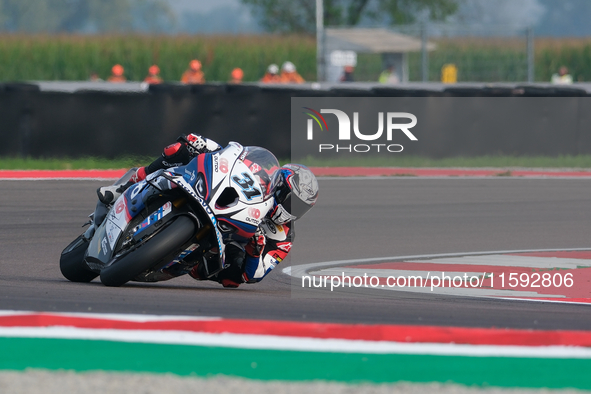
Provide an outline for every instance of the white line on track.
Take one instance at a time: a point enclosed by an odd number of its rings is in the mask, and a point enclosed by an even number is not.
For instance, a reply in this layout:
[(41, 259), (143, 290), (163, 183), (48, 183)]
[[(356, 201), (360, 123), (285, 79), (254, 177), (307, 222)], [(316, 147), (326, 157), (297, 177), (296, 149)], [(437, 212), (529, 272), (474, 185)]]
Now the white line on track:
[[(590, 251), (591, 247), (583, 248), (523, 250), (491, 251), (485, 252), (433, 254), (429, 255), (397, 256), (377, 258), (342, 260), (297, 265), (284, 268), (282, 272), (298, 280), (305, 275), (321, 275), (325, 272), (336, 272), (344, 270), (359, 270), (371, 276), (373, 270), (360, 268), (344, 268), (351, 265), (390, 262), (408, 262), (471, 265), (469, 264), (504, 266), (515, 266), (530, 267), (533, 259), (541, 259), (539, 266), (545, 268), (557, 266), (567, 268), (576, 268), (584, 266), (581, 259), (543, 258), (524, 256), (503, 256), (509, 254), (567, 251)], [(432, 292), (430, 287), (421, 288), (401, 287), (394, 288), (377, 287), (373, 290), (385, 290), (420, 293), (430, 293), (436, 295), (447, 295), (492, 298), (511, 300), (530, 301), (536, 301), (535, 298), (566, 298), (560, 295), (539, 294), (535, 292), (520, 291), (516, 292), (509, 290), (450, 288), (438, 287)], [(582, 305), (591, 305), (588, 303), (571, 301), (567, 303)], [(494, 262), (494, 258), (506, 257), (505, 261)], [(530, 297), (534, 299), (520, 298), (516, 297)], [(341, 276), (339, 272), (336, 276)]]
[(15, 316), (38, 315), (85, 318), (90, 318), (125, 321), (143, 323), (149, 322), (172, 321), (213, 321), (222, 320), (222, 317), (189, 316), (165, 315), (154, 315), (132, 314), (102, 313), (88, 313), (66, 312), (48, 312), (26, 311), (22, 311), (0, 310), (0, 316)]
[(465, 274), (469, 278), (473, 276), (478, 277), (483, 275), (483, 272), (459, 272), (437, 271), (424, 271), (395, 269), (379, 269), (347, 268), (329, 268), (321, 270), (307, 272), (311, 275), (322, 276), (359, 276), (363, 277), (363, 275), (372, 276), (381, 278), (396, 277), (403, 276), (407, 278), (411, 276), (420, 278), (424, 280), (435, 277), (433, 276), (440, 277), (444, 274), (451, 277), (458, 276), (463, 277)]
[(224, 334), (197, 333), (182, 331), (119, 330), (101, 329), (83, 329), (67, 327), (33, 328), (16, 327), (12, 328), (0, 328), (0, 337), (99, 340), (125, 342), (221, 347), (287, 351), (330, 352), (335, 353), (392, 354), (436, 355), (457, 356), (488, 357), (575, 358), (591, 359), (591, 348), (568, 346), (522, 346), (472, 345), (425, 343), (405, 343), (378, 341), (309, 338), (263, 335)]
[(551, 252), (564, 251), (568, 252), (573, 251), (591, 251), (591, 246), (584, 248), (545, 249), (510, 250), (500, 251), (471, 252), (459, 253), (430, 254), (424, 255), (393, 256), (389, 257), (358, 259), (342, 260), (294, 265), (285, 268), (281, 271), (290, 276), (298, 278), (314, 270), (320, 270), (324, 268), (328, 268), (345, 266), (359, 264), (364, 264), (386, 262), (399, 262), (413, 260), (435, 259), (451, 257), (455, 258), (469, 256), (480, 256), (504, 254), (530, 253)]
[(591, 267), (591, 261), (589, 260), (568, 258), (548, 257), (520, 256), (497, 254), (498, 255), (475, 256), (469, 256), (446, 258), (442, 258), (431, 260), (409, 260), (404, 262), (411, 263), (422, 263), (452, 265), (479, 265), (488, 266), (511, 267), (539, 268), (546, 269), (554, 268), (567, 269), (573, 269), (587, 267)]
[(430, 287), (408, 287), (376, 287), (377, 290), (384, 290), (417, 293), (440, 295), (446, 295), (470, 297), (507, 297), (507, 299), (513, 299), (512, 297), (552, 298), (558, 299), (567, 297), (563, 295), (541, 294), (536, 292), (530, 291), (504, 290), (500, 290), (484, 288), (442, 287), (434, 287), (433, 291)]

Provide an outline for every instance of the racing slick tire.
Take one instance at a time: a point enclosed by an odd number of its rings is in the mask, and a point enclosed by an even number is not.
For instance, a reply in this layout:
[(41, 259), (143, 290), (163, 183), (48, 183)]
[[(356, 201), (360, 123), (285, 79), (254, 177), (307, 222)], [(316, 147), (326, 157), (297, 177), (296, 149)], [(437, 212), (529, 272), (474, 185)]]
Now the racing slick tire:
[(143, 272), (148, 270), (160, 262), (167, 259), (172, 259), (181, 252), (182, 247), (191, 237), (195, 232), (195, 223), (187, 216), (179, 216), (169, 225), (161, 230), (149, 239), (121, 257), (108, 266), (101, 270), (100, 277), (101, 282), (107, 286), (116, 287), (121, 286), (139, 275)]
[(99, 274), (90, 270), (84, 259), (89, 243), (82, 235), (80, 235), (62, 251), (60, 259), (60, 269), (63, 276), (70, 281), (75, 282), (90, 282), (98, 276)]

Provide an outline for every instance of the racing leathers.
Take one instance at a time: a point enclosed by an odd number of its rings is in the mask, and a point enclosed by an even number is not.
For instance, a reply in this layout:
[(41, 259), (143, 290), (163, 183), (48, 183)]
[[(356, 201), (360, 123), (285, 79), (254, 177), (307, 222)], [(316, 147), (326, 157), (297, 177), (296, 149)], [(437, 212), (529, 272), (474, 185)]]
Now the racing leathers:
[[(261, 280), (278, 264), (284, 260), (291, 249), (295, 234), (292, 221), (281, 225), (275, 223), (267, 216), (259, 226), (260, 234), (258, 234), (247, 244), (246, 251), (247, 255), (245, 263), (244, 281), (248, 283), (255, 283)], [(264, 240), (264, 246), (261, 245)]]
[[(270, 219), (272, 209), (269, 214), (263, 219), (255, 234), (244, 247), (238, 248), (237, 243), (231, 243), (226, 246), (226, 261), (230, 266), (216, 275), (216, 280), (226, 287), (237, 287), (242, 283), (256, 283), (260, 281), (281, 262), (285, 259), (291, 248), (295, 235), (292, 222), (277, 224)], [(200, 279), (198, 267), (190, 273), (196, 279)]]
[[(242, 283), (255, 283), (261, 280), (279, 263), (283, 260), (290, 251), (294, 237), (293, 224), (289, 222), (282, 224), (275, 224), (271, 218), (274, 211), (275, 206), (261, 222), (254, 235), (244, 244), (231, 240), (226, 241), (224, 260), (227, 267), (219, 273), (211, 277), (207, 278), (203, 271), (203, 264), (196, 265), (190, 272), (190, 276), (198, 280), (206, 279), (219, 282), (225, 287), (237, 287)], [(128, 184), (119, 187), (113, 186), (101, 187), (97, 192), (99, 196), (99, 202), (96, 212), (99, 212), (99, 205), (107, 205), (116, 200), (122, 192), (133, 184), (145, 179), (148, 175), (162, 169), (186, 165), (194, 158), (201, 153), (210, 153), (221, 149), (220, 145), (213, 141), (195, 134), (179, 137), (177, 142), (166, 147), (161, 156), (149, 165), (138, 169)], [(104, 218), (98, 218), (95, 212), (95, 221), (97, 227)], [(107, 209), (102, 209), (106, 215)]]

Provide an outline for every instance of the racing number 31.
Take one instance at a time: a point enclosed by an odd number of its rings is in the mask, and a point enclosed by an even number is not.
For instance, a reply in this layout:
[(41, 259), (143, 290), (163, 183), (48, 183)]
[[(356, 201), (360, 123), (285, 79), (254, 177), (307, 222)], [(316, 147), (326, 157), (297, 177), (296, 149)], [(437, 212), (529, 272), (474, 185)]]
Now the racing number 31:
[(253, 187), (255, 181), (250, 177), (248, 173), (242, 173), (242, 179), (238, 176), (232, 176), (232, 180), (239, 185), (242, 191), (245, 196), (249, 201), (253, 198), (262, 195), (261, 191), (257, 188)]

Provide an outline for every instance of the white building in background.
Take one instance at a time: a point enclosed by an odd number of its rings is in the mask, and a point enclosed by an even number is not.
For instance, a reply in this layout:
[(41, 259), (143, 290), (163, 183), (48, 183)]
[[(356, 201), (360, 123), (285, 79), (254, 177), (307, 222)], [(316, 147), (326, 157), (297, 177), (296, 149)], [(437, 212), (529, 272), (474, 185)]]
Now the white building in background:
[[(423, 49), (421, 39), (406, 35), (400, 34), (384, 28), (326, 28), (325, 33), (325, 41), (324, 46), (325, 50), (324, 59), (326, 59), (325, 74), (327, 82), (338, 82), (343, 72), (344, 67), (348, 65), (357, 66), (357, 53), (382, 53), (383, 70), (394, 65), (399, 81), (404, 83), (409, 81), (408, 59), (407, 54), (411, 52), (419, 52)], [(435, 43), (427, 42), (427, 51), (434, 51), (436, 47)]]

